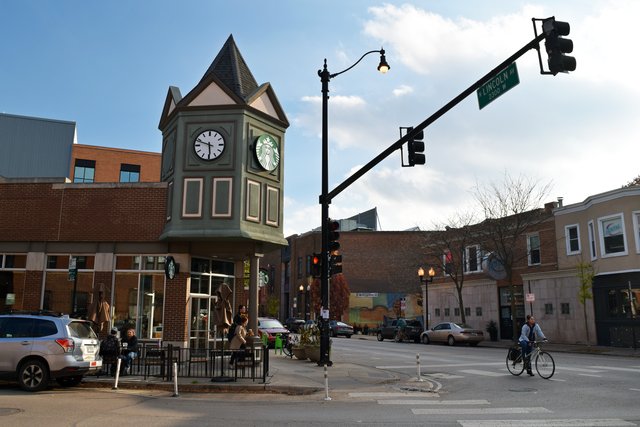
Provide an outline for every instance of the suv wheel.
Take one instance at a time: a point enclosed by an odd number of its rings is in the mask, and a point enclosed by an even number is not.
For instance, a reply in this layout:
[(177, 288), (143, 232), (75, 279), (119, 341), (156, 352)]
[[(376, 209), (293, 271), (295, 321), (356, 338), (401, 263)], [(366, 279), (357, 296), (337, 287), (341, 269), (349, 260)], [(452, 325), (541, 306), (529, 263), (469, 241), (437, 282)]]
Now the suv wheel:
[(79, 385), (81, 382), (83, 377), (81, 376), (73, 376), (71, 377), (65, 377), (57, 378), (56, 381), (60, 386), (65, 387), (73, 387)]
[(32, 391), (32, 392), (44, 390), (48, 386), (49, 380), (49, 374), (48, 369), (45, 363), (36, 359), (31, 359), (23, 363), (18, 373), (18, 381), (21, 388), (27, 391)]
[(379, 341), (383, 341), (383, 336), (381, 332), (379, 331), (377, 334), (377, 340)]

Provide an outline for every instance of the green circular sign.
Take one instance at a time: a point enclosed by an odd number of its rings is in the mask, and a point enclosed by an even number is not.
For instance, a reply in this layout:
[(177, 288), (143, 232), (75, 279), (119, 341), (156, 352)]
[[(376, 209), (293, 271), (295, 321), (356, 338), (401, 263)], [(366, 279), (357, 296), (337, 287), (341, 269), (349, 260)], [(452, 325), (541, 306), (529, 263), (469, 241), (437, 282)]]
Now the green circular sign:
[(258, 162), (262, 168), (268, 171), (274, 171), (278, 166), (280, 158), (279, 147), (277, 143), (273, 137), (267, 134), (263, 134), (258, 137), (255, 144), (255, 154)]

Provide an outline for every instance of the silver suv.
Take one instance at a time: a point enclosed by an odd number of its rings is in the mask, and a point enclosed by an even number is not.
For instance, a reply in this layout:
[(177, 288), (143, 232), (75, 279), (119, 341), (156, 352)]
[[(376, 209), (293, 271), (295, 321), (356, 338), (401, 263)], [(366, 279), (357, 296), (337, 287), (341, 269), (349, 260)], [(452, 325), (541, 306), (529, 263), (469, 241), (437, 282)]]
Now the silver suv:
[(58, 315), (47, 312), (38, 312), (34, 313), (14, 313), (0, 315), (0, 377), (16, 380), (23, 389), (29, 391), (40, 391), (48, 387), (51, 379), (55, 379), (61, 386), (74, 386), (79, 384), (86, 373), (95, 372), (101, 368), (102, 362), (98, 355), (99, 341), (89, 322), (70, 318), (66, 315)]

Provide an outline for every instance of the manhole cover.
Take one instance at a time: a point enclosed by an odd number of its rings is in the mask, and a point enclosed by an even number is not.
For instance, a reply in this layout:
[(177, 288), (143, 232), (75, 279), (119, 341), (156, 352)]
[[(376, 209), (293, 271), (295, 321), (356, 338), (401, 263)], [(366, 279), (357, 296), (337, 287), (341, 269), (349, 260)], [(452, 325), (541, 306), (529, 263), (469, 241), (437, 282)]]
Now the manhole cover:
[(16, 408), (0, 408), (0, 416), (6, 416), (15, 414), (21, 412), (21, 410)]
[(538, 389), (530, 388), (521, 388), (517, 389), (509, 389), (509, 391), (514, 392), (536, 392), (537, 390)]

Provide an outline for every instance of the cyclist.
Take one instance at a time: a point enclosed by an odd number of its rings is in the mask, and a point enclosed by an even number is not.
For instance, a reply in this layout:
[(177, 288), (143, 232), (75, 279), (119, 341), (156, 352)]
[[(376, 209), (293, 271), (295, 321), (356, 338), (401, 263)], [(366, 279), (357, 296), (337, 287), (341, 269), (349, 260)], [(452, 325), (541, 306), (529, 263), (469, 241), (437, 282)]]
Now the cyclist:
[(526, 315), (527, 322), (522, 326), (521, 334), (519, 341), (522, 351), (523, 358), (528, 375), (533, 376), (530, 358), (528, 357), (532, 350), (532, 342), (539, 338), (545, 340), (547, 340), (540, 327), (535, 321), (534, 315)]

